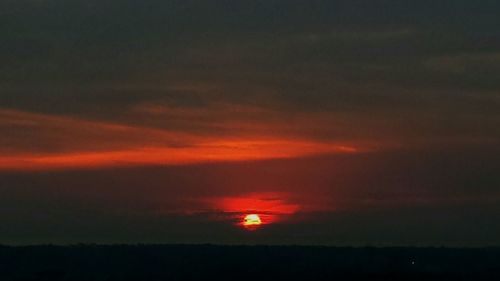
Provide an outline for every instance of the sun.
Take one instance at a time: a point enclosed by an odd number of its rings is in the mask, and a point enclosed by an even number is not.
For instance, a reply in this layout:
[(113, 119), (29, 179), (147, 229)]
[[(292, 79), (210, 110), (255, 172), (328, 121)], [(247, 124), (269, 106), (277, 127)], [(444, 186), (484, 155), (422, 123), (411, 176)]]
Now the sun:
[(261, 225), (262, 223), (261, 219), (258, 214), (247, 214), (243, 219), (243, 220), (242, 224), (247, 228), (252, 229), (250, 228), (255, 228)]

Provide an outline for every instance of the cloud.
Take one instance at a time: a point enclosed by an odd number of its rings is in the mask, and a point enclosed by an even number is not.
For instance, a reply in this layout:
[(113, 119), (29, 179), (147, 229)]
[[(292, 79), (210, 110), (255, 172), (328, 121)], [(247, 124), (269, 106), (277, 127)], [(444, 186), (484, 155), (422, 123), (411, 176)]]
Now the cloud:
[[(2, 241), (17, 243), (137, 242), (160, 243), (209, 243), (316, 243), (356, 245), (416, 244), (423, 245), (485, 245), (497, 241), (499, 228), (491, 228), (500, 217), (497, 164), (500, 151), (486, 147), (475, 146), (433, 151), (397, 151), (255, 161), (206, 163), (197, 165), (149, 167), (118, 167), (106, 169), (68, 170), (31, 173), (0, 171), (0, 218), (6, 230), (0, 233)], [(250, 205), (254, 202), (265, 209), (277, 207), (280, 218), (277, 223), (267, 225), (252, 236), (245, 236), (235, 224), (241, 211), (256, 209)], [(248, 208), (238, 203), (250, 203)]]
[[(173, 165), (225, 161), (243, 161), (263, 159), (298, 157), (308, 155), (336, 153), (357, 153), (360, 148), (336, 142), (328, 142), (303, 139), (290, 139), (271, 134), (246, 136), (233, 135), (219, 136), (214, 134), (202, 135), (189, 132), (163, 130), (93, 121), (64, 117), (30, 113), (10, 110), (0, 110), (0, 123), (7, 134), (2, 139), (5, 148), (0, 156), (0, 169), (29, 170), (88, 168), (130, 165)], [(186, 118), (190, 118), (189, 113), (182, 113), (187, 115)], [(169, 113), (176, 114), (176, 110)]]
[(251, 241), (228, 223), (240, 210), (221, 207), (232, 200), (244, 204), (249, 197), (268, 209), (268, 204), (284, 207), (290, 219), (265, 229), (258, 242), (309, 241), (365, 243), (395, 241), (410, 243), (424, 241), (435, 243), (468, 241), (474, 245), (498, 240), (498, 229), (488, 230), (498, 219), (498, 169), (500, 128), (498, 54), (500, 50), (498, 31), (500, 2), (459, 0), (433, 1), (310, 0), (228, 1), (216, 6), (210, 1), (174, 1), (21, 0), (0, 2), (0, 175), (0, 216), (3, 224), (1, 241), (112, 241), (208, 242), (202, 238), (217, 237), (216, 241)]

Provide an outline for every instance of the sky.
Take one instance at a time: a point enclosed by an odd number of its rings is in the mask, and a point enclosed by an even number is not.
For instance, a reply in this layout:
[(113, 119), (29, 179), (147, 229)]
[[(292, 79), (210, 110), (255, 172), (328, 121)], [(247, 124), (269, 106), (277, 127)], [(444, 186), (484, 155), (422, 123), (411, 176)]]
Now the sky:
[[(0, 6), (0, 244), (145, 243), (306, 244), (353, 246), (499, 246), (500, 242), (500, 2), (455, 0), (432, 1), (346, 0), (319, 1), (271, 0), (263, 1), (2, 0)], [(250, 230), (242, 225), (246, 214), (259, 214), (262, 224)]]

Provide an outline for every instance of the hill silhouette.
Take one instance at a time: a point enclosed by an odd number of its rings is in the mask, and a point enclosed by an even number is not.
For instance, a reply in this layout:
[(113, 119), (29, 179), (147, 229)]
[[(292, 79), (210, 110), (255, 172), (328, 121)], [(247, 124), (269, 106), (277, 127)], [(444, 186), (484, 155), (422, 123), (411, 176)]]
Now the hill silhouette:
[(379, 248), (369, 247), (361, 248), (306, 246), (227, 246), (205, 245), (91, 245), (58, 246), (0, 246), (0, 280), (25, 281), (45, 280), (56, 281), (91, 281), (95, 280), (118, 281), (138, 280), (142, 281), (179, 280), (376, 280), (500, 280), (500, 248), (466, 249), (436, 248)]

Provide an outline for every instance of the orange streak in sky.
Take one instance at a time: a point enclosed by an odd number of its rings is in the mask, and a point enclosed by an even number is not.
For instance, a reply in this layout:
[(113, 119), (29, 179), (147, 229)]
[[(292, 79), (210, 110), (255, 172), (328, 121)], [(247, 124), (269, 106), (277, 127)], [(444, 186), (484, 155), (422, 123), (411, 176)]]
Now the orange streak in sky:
[(143, 148), (114, 151), (76, 152), (45, 154), (28, 154), (0, 156), (0, 170), (43, 170), (50, 169), (83, 168), (140, 165), (178, 165), (213, 162), (260, 160), (266, 159), (287, 158), (326, 153), (354, 153), (356, 149), (330, 144), (320, 144), (309, 142), (291, 141), (282, 140), (278, 141), (227, 141), (202, 144), (198, 146), (176, 148), (164, 147)]
[(358, 148), (340, 143), (296, 138), (289, 138), (275, 134), (273, 127), (252, 135), (238, 136), (235, 128), (235, 134), (217, 135), (215, 131), (211, 134), (198, 134), (194, 132), (134, 126), (70, 117), (11, 110), (0, 109), (0, 124), (9, 129), (9, 134), (1, 136), (0, 143), (8, 144), (0, 147), (0, 170), (38, 170), (71, 169), (141, 165), (180, 165), (200, 163), (228, 161), (243, 161), (298, 157), (312, 155), (338, 153), (358, 153)]

